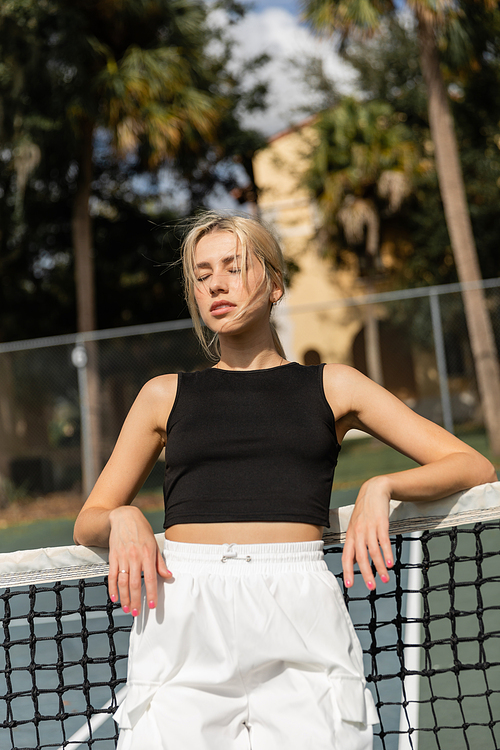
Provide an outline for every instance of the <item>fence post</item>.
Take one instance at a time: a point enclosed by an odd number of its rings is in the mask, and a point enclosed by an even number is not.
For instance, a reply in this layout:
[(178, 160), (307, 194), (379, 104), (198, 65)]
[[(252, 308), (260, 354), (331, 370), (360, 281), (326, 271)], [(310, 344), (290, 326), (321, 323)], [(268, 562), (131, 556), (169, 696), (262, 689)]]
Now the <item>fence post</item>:
[(96, 478), (94, 472), (94, 466), (92, 444), (92, 429), (90, 415), (87, 371), (88, 357), (83, 341), (77, 343), (71, 353), (72, 364), (77, 368), (80, 411), (81, 439), (82, 473), (83, 495), (87, 497), (95, 483)]
[(444, 428), (454, 435), (454, 430), (452, 410), (448, 382), (448, 377), (442, 325), (439, 297), (437, 290), (433, 289), (429, 295), (433, 333), (437, 363)]

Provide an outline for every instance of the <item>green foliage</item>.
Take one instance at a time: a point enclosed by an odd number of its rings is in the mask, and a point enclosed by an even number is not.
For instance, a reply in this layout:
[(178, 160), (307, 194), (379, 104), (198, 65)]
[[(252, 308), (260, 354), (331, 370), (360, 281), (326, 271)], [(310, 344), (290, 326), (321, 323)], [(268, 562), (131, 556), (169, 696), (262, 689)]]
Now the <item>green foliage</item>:
[(329, 213), (338, 210), (346, 194), (363, 195), (375, 185), (384, 170), (400, 170), (406, 174), (412, 171), (414, 156), (410, 133), (403, 121), (407, 118), (395, 112), (389, 104), (379, 101), (359, 102), (352, 98), (345, 98), (334, 108), (321, 115), (316, 126), (320, 141), (314, 153), (310, 175), (310, 184), (316, 195), (327, 204)]
[(381, 265), (378, 258), (380, 232), (394, 231), (394, 216), (411, 193), (414, 173), (418, 170), (418, 156), (411, 130), (405, 125), (406, 116), (393, 110), (390, 104), (376, 100), (361, 103), (353, 98), (344, 98), (338, 105), (322, 114), (315, 125), (319, 140), (313, 151), (307, 182), (318, 202), (322, 215), (323, 247), (339, 261), (349, 260), (348, 250), (358, 253), (360, 274), (370, 270), (370, 257), (374, 259), (377, 267)]
[[(335, 491), (340, 489), (359, 488), (362, 483), (373, 476), (405, 470), (417, 466), (414, 462), (392, 448), (373, 438), (345, 440), (342, 445), (342, 456), (335, 473), (334, 492), (333, 500), (335, 501)], [(468, 426), (459, 433), (460, 439), (493, 461), (497, 469), (500, 468), (500, 462), (492, 457), (486, 436), (483, 431), (473, 431)], [(348, 502), (354, 502), (356, 498), (356, 493)], [(331, 507), (338, 507), (333, 503)]]
[[(439, 190), (427, 117), (426, 92), (419, 65), (419, 52), (415, 31), (407, 18), (402, 21), (395, 17), (386, 19), (374, 38), (362, 44), (352, 41), (345, 45), (343, 54), (359, 73), (359, 84), (364, 98), (358, 102), (351, 100), (350, 107), (358, 107), (360, 113), (369, 105), (390, 107), (394, 117), (402, 117), (405, 135), (418, 154), (418, 162), (412, 176), (412, 194), (392, 216), (381, 216), (380, 242), (390, 250), (393, 260), (386, 270), (386, 280), (394, 287), (416, 286), (457, 281), (456, 273)], [(461, 21), (470, 54), (468, 64), (456, 64), (457, 54), (445, 44), (441, 53), (445, 79), (450, 91), (468, 202), (483, 276), (487, 278), (500, 275), (500, 258), (498, 251), (500, 236), (500, 215), (497, 208), (500, 195), (500, 71), (500, 12), (466, 4)], [(330, 212), (325, 223), (330, 252), (342, 260), (345, 243)], [(339, 180), (333, 173), (346, 168), (341, 159), (324, 166), (332, 173), (328, 180)], [(316, 196), (321, 197), (321, 170), (317, 170), (316, 179), (311, 185)], [(325, 124), (331, 121), (331, 114), (320, 119)], [(361, 248), (352, 248), (361, 254)]]
[[(215, 27), (208, 16), (208, 6), (199, 0), (11, 0), (0, 5), (0, 341), (76, 330), (71, 231), (72, 206), (81, 170), (79, 160), (81, 127), (91, 121), (95, 132), (91, 208), (93, 218), (99, 327), (155, 321), (186, 315), (176, 271), (162, 275), (162, 264), (176, 260), (180, 231), (161, 229), (163, 223), (174, 227), (179, 214), (205, 202), (218, 185), (230, 191), (237, 187), (246, 171), (249, 183), (253, 178), (251, 162), (254, 151), (263, 145), (264, 137), (241, 126), (245, 111), (265, 106), (266, 86), (261, 82), (247, 87), (243, 73), (230, 66), (232, 47), (223, 26)], [(25, 166), (26, 186), (20, 189), (19, 148), (22, 142), (40, 147), (40, 162)], [(227, 24), (236, 22), (243, 12), (238, 2), (221, 1)], [(168, 169), (173, 195), (170, 201), (162, 193), (161, 169)], [(262, 56), (246, 68), (252, 74), (266, 61)]]
[(27, 481), (20, 486), (17, 486), (9, 479), (0, 475), (0, 510), (3, 510), (7, 508), (12, 504), (24, 499), (29, 493)]
[[(378, 29), (378, 33), (369, 43), (359, 44), (352, 42), (345, 46), (344, 57), (358, 72), (360, 88), (368, 98), (387, 102), (397, 111), (405, 113), (407, 117), (406, 123), (408, 127), (428, 128), (426, 91), (420, 68), (418, 44), (413, 28), (406, 23), (402, 23), (396, 18), (390, 18)], [(417, 130), (416, 137), (420, 135)]]
[[(183, 317), (187, 315), (182, 298), (178, 271), (174, 268), (165, 274), (163, 265), (177, 259), (180, 233), (162, 228), (162, 222), (175, 225), (178, 221), (167, 211), (157, 214), (153, 224), (144, 209), (144, 201), (128, 201), (118, 193), (110, 197), (107, 191), (97, 188), (95, 192), (98, 214), (93, 217), (99, 323), (103, 328)], [(21, 236), (13, 251), (2, 256), (0, 263), (0, 311), (1, 333), (4, 340), (74, 332), (76, 326), (75, 311), (74, 271), (69, 217), (70, 205), (69, 190), (59, 193), (53, 202), (42, 186), (39, 195), (33, 188), (27, 193), (26, 222), (35, 228)]]
[(305, 20), (315, 29), (321, 32), (329, 34), (339, 31), (346, 35), (352, 33), (362, 36), (371, 34), (377, 28), (383, 14), (394, 11), (394, 3), (389, 0), (303, 0), (302, 7)]

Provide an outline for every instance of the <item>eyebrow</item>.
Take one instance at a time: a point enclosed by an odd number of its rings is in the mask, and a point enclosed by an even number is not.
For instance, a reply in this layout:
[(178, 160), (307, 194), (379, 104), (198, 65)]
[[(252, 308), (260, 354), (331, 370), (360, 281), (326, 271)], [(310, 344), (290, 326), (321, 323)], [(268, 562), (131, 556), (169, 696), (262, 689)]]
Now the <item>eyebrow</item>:
[[(220, 260), (222, 263), (226, 265), (232, 262), (241, 260), (241, 254), (231, 254)], [(212, 264), (208, 262), (202, 262), (195, 265), (195, 269), (202, 269), (211, 268)]]

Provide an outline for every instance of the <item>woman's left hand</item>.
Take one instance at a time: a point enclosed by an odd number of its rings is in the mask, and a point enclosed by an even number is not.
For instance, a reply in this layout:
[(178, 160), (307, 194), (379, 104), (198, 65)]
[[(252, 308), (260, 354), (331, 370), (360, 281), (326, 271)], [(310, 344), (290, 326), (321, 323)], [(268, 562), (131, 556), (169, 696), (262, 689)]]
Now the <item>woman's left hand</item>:
[(359, 492), (346, 534), (346, 538), (342, 558), (344, 581), (346, 587), (352, 586), (354, 581), (354, 561), (358, 564), (359, 568), (368, 589), (373, 590), (376, 586), (375, 579), (370, 562), (370, 556), (381, 579), (385, 584), (389, 579), (388, 569), (393, 566), (393, 555), (389, 535), (389, 506), (390, 496), (389, 481), (387, 477), (381, 476), (372, 478), (364, 483)]

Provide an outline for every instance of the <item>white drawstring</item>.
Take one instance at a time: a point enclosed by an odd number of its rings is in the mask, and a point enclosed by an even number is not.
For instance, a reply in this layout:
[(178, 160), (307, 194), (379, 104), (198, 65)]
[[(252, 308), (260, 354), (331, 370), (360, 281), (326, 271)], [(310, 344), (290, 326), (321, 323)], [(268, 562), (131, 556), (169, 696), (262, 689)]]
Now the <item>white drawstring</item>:
[(234, 542), (230, 544), (223, 544), (224, 550), (223, 554), (221, 558), (221, 562), (224, 563), (229, 559), (236, 560), (243, 560), (247, 562), (251, 562), (251, 558), (250, 554), (245, 557), (238, 557), (237, 546)]

